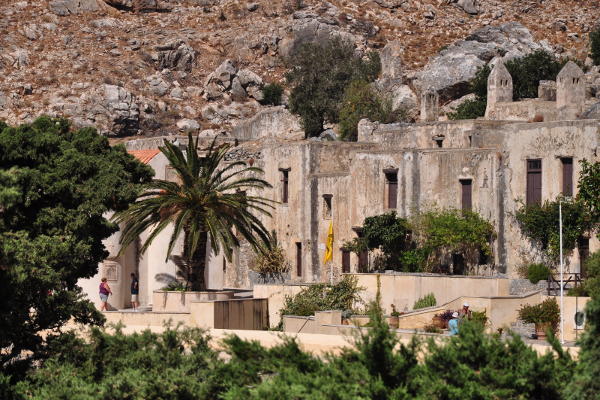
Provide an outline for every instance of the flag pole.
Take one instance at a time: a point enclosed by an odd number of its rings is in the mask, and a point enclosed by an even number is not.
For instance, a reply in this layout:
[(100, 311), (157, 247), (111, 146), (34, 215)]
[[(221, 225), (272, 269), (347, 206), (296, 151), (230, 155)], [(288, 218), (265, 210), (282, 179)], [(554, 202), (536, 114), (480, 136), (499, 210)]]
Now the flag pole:
[(564, 280), (563, 248), (562, 215), (562, 200), (559, 200), (559, 244), (560, 248), (559, 252), (560, 262), (560, 328), (561, 344), (565, 344), (564, 337), (564, 284), (563, 280)]

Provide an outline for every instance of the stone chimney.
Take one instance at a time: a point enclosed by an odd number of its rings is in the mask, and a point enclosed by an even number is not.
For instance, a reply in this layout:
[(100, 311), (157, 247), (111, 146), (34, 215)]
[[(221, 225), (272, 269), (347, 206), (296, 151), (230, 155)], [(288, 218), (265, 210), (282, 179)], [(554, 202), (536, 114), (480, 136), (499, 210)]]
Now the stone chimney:
[(421, 95), (421, 103), (420, 120), (423, 122), (427, 122), (438, 121), (439, 113), (439, 95), (433, 87), (429, 87), (428, 89), (424, 91)]
[(572, 61), (569, 61), (560, 72), (557, 77), (557, 81), (556, 104), (560, 119), (567, 120), (576, 119), (578, 115), (583, 111), (585, 96), (584, 74), (580, 67)]
[(492, 113), (497, 102), (513, 102), (513, 81), (509, 72), (502, 61), (498, 61), (494, 66), (487, 80), (487, 104), (485, 116), (488, 117), (490, 113)]

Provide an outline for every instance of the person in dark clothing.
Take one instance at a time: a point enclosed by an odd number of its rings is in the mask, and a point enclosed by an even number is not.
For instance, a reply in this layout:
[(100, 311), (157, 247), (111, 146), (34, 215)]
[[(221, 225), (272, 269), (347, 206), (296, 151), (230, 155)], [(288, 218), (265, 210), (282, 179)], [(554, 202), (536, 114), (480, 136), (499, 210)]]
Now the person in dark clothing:
[(138, 298), (139, 290), (139, 281), (135, 274), (136, 273), (131, 273), (131, 304), (134, 311), (136, 311), (139, 306)]

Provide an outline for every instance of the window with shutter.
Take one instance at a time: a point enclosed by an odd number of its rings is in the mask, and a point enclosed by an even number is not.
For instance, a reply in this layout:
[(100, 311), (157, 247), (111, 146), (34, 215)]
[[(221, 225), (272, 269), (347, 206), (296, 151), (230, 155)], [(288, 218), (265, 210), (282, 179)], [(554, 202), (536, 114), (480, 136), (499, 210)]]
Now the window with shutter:
[(541, 204), (542, 200), (542, 159), (534, 159), (532, 160), (527, 160), (526, 204), (528, 205)]

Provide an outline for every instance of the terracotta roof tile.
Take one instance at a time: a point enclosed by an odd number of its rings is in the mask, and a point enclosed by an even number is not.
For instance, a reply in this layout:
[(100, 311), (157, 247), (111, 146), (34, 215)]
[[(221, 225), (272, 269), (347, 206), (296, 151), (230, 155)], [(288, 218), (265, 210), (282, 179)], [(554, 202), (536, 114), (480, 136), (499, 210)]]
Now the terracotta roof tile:
[(157, 149), (147, 149), (145, 150), (129, 150), (128, 153), (132, 155), (141, 162), (145, 164), (148, 164), (160, 151)]

